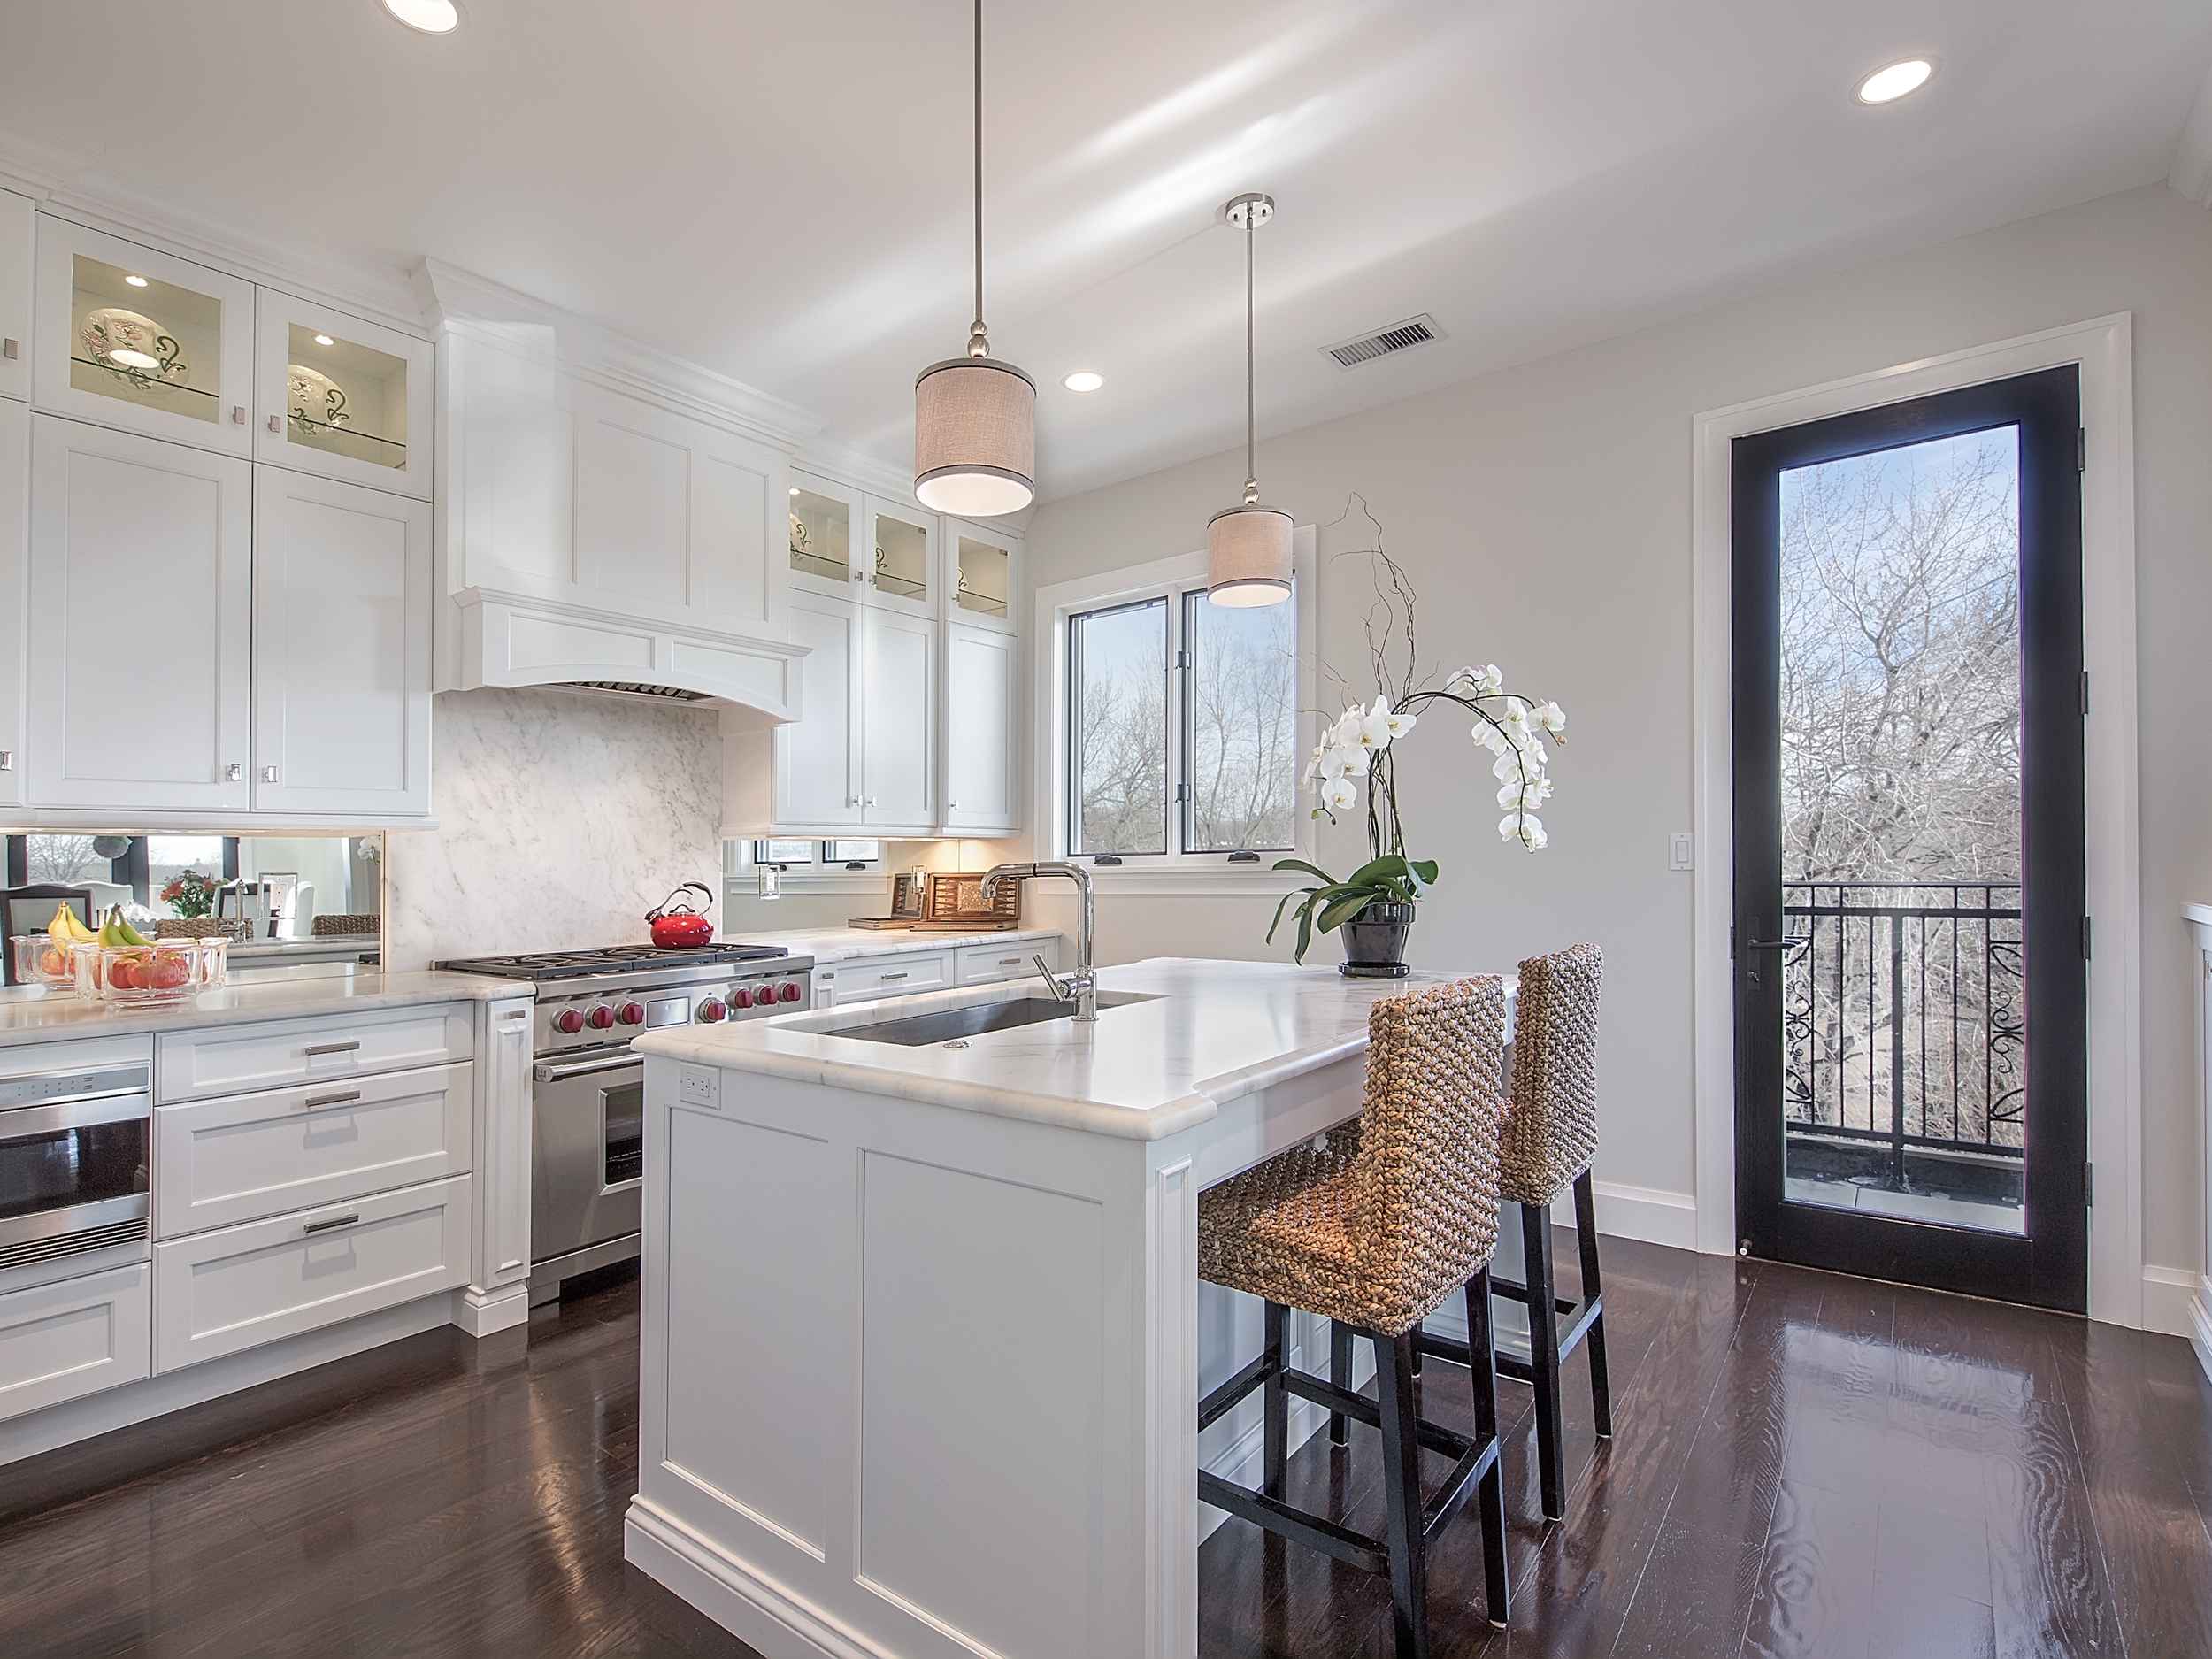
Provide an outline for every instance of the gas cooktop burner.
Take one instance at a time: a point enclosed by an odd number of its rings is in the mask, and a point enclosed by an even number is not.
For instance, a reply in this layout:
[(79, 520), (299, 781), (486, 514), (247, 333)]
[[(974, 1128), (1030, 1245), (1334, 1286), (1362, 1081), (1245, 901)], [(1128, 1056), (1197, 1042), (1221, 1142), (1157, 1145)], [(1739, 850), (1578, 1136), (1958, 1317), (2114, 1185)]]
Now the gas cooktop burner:
[(730, 943), (687, 948), (658, 949), (649, 945), (611, 947), (594, 950), (541, 953), (447, 960), (437, 964), (446, 970), (498, 978), (545, 981), (626, 972), (681, 968), (786, 958), (790, 954), (785, 947)]

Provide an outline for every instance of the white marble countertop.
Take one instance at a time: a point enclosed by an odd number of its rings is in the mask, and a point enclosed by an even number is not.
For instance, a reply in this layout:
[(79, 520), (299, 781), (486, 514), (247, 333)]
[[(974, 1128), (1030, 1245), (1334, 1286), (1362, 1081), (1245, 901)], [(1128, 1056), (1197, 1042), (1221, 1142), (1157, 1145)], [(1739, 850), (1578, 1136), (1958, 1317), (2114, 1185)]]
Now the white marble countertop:
[[(1370, 1007), (1385, 997), (1458, 976), (1423, 972), (1400, 980), (1356, 980), (1326, 966), (1162, 957), (1102, 970), (1100, 989), (1151, 999), (1102, 1010), (1094, 1025), (1060, 1021), (970, 1036), (962, 1047), (906, 1047), (838, 1036), (822, 1025), (864, 1024), (1035, 994), (1025, 981), (875, 1001), (833, 1010), (813, 1010), (732, 1026), (677, 1028), (641, 1035), (634, 1045), (646, 1053), (733, 1070), (772, 1075), (1131, 1139), (1156, 1140), (1208, 1120), (1227, 1102), (1365, 1049)], [(1509, 1011), (1515, 980), (1506, 979)]]
[(110, 1007), (39, 987), (10, 987), (0, 993), (0, 1046), (47, 1040), (191, 1029), (216, 1025), (469, 1000), (485, 1000), (532, 995), (528, 983), (438, 971), (386, 973), (371, 968), (334, 974), (327, 964), (303, 964), (283, 967), (257, 967), (228, 983), (171, 1005)]
[(1039, 927), (966, 933), (840, 927), (756, 932), (722, 935), (719, 942), (784, 946), (795, 955), (810, 955), (818, 965), (833, 965), (845, 961), (918, 952), (938, 951), (979, 945), (1037, 941), (1060, 937), (1056, 929)]

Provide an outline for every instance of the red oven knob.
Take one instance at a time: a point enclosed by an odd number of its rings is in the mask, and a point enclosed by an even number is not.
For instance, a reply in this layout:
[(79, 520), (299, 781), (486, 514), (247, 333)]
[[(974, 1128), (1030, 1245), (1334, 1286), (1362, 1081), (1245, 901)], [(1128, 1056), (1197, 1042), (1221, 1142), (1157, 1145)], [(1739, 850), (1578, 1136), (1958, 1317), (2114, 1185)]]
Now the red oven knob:
[(573, 1034), (583, 1029), (584, 1020), (582, 1012), (572, 1007), (554, 1015), (551, 1023), (556, 1031), (565, 1034)]
[(706, 1023), (715, 1023), (723, 1019), (726, 1012), (725, 1006), (718, 999), (709, 998), (699, 1006), (696, 1017), (699, 1021)]
[(778, 1000), (786, 1002), (798, 1002), (802, 995), (802, 987), (795, 982), (788, 982), (780, 987), (777, 993)]
[(605, 1030), (611, 1028), (615, 1022), (614, 1010), (608, 1006), (601, 1005), (592, 1009), (588, 1015), (588, 1024), (595, 1030)]
[(754, 994), (748, 987), (733, 987), (726, 996), (730, 1008), (741, 1010), (750, 1008), (754, 1002)]
[(634, 1002), (625, 1002), (616, 1010), (616, 1017), (619, 1023), (627, 1025), (635, 1025), (643, 1023), (645, 1017), (645, 1010), (642, 1005)]

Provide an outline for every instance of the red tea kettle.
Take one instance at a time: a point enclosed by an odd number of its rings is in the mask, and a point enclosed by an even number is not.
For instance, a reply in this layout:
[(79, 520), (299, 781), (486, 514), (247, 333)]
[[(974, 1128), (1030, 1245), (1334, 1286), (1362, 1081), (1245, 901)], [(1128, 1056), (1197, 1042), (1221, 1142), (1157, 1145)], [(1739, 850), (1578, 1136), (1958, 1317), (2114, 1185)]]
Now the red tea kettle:
[(652, 944), (662, 949), (695, 947), (710, 943), (714, 932), (713, 925), (701, 909), (693, 907), (682, 895), (695, 891), (709, 907), (714, 896), (707, 886), (689, 881), (674, 889), (660, 905), (647, 913)]

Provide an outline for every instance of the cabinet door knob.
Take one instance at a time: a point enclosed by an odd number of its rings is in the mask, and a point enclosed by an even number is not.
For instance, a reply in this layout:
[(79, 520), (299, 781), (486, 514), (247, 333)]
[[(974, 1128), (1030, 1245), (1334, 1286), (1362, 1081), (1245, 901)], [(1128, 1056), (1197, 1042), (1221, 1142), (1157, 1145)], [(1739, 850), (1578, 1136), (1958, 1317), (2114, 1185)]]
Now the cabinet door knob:
[(267, 417), (266, 424), (268, 432), (273, 434), (280, 434), (283, 428), (282, 417), (273, 413)]
[(224, 769), (225, 781), (235, 782), (242, 780), (243, 775), (242, 764), (235, 763), (227, 764)]
[(0, 772), (9, 772), (13, 770), (13, 761), (12, 751), (8, 749), (0, 749)]
[(16, 360), (19, 358), (20, 353), (19, 342), (16, 338), (9, 337), (0, 341), (0, 356), (8, 360)]
[(234, 424), (243, 426), (247, 421), (247, 411), (244, 405), (234, 405), (232, 411), (232, 418)]
[(269, 783), (276, 783), (279, 779), (279, 769), (274, 765), (267, 765), (261, 769), (261, 780)]
[(872, 809), (877, 805), (877, 797), (865, 797), (864, 803), (865, 807)]

